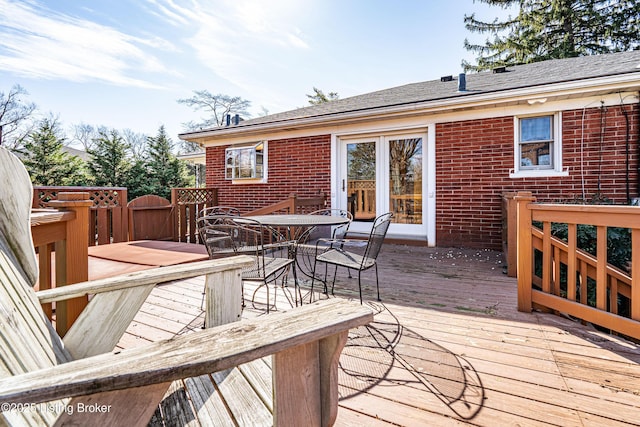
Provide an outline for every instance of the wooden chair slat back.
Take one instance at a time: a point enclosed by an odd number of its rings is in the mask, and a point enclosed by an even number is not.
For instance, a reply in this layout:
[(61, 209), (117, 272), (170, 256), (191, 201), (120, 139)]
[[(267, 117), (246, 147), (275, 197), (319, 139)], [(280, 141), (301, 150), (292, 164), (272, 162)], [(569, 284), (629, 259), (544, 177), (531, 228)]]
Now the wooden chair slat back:
[[(28, 174), (21, 162), (12, 154), (0, 147), (0, 225), (0, 343), (0, 377), (6, 377), (45, 368), (72, 360), (70, 354), (64, 349), (62, 341), (45, 315), (32, 287), (35, 282), (38, 270), (31, 235), (31, 199), (33, 192)], [(0, 413), (0, 425), (51, 425), (57, 417), (56, 410), (44, 410), (7, 411)]]
[[(4, 149), (0, 147), (0, 195), (1, 199), (0, 208), (0, 378), (41, 369), (69, 361), (71, 357), (64, 348), (61, 340), (46, 317), (32, 287), (38, 274), (34, 248), (31, 240), (30, 217), (32, 190), (29, 177), (24, 167), (17, 158)], [(23, 410), (25, 411), (7, 411), (0, 413), (0, 425), (48, 425), (53, 423), (57, 415), (54, 411)]]
[(38, 268), (31, 238), (30, 219), (33, 190), (29, 176), (24, 166), (18, 158), (7, 150), (0, 147), (0, 197), (0, 235), (4, 236), (6, 246), (12, 249), (8, 255), (12, 257), (24, 277), (33, 287), (38, 277)]
[(22, 373), (51, 366), (71, 360), (69, 355), (62, 346), (61, 340), (45, 316), (33, 290), (26, 283), (7, 255), (8, 250), (5, 246), (0, 244), (0, 339), (3, 344), (0, 348), (0, 377)]

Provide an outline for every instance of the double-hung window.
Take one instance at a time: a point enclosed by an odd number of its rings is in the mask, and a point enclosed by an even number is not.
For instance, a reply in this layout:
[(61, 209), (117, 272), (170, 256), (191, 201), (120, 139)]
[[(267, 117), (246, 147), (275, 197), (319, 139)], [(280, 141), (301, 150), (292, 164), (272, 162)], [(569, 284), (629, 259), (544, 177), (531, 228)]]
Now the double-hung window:
[(521, 116), (515, 117), (514, 147), (515, 163), (514, 168), (510, 175), (514, 177), (567, 175), (562, 169), (562, 158), (560, 133), (560, 117), (558, 113), (532, 116)]
[(225, 151), (225, 178), (229, 180), (264, 180), (266, 177), (266, 141), (253, 144), (229, 147)]

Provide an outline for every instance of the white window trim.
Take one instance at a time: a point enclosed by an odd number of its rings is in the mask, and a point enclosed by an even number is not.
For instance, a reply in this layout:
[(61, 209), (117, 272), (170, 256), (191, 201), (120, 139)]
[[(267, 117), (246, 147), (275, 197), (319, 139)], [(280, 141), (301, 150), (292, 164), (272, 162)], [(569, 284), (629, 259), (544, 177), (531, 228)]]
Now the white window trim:
[[(568, 168), (563, 169), (562, 164), (562, 116), (561, 112), (540, 112), (540, 113), (525, 115), (518, 115), (514, 116), (514, 144), (513, 148), (514, 158), (514, 168), (509, 171), (509, 178), (549, 177), (569, 176)], [(519, 142), (520, 119), (534, 117), (547, 116), (553, 115), (553, 132), (554, 136), (553, 143), (553, 168), (529, 169), (521, 169), (520, 164), (520, 140)]]
[[(244, 144), (233, 146), (226, 147), (225, 152), (224, 167), (225, 175), (225, 179), (233, 184), (246, 184), (267, 183), (268, 175), (268, 141), (262, 141), (250, 144)], [(226, 161), (226, 149), (240, 149), (253, 147), (258, 145), (263, 143), (263, 177), (259, 178), (238, 178), (226, 179), (226, 170), (227, 166)]]

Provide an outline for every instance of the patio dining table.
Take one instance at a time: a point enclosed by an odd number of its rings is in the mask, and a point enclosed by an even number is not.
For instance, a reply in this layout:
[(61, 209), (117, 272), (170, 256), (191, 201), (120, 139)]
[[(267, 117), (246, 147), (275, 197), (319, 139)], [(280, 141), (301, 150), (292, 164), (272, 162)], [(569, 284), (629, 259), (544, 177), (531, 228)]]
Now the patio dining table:
[(345, 217), (334, 215), (289, 214), (272, 214), (270, 215), (262, 215), (248, 216), (240, 217), (257, 221), (264, 225), (287, 229), (287, 239), (298, 241), (304, 237), (306, 231), (314, 227), (323, 226), (334, 226), (347, 224), (350, 220)]
[[(306, 276), (313, 280), (313, 275), (311, 269), (301, 263), (298, 254), (298, 248), (303, 242), (314, 227), (321, 227), (338, 226), (346, 224), (350, 222), (349, 218), (336, 215), (289, 214), (271, 214), (267, 215), (242, 216), (240, 219), (245, 218), (259, 222), (264, 225), (276, 228), (282, 228), (286, 229), (286, 239), (296, 242), (296, 246), (289, 252), (289, 256), (295, 260), (294, 266)], [(299, 287), (299, 282), (295, 284)]]

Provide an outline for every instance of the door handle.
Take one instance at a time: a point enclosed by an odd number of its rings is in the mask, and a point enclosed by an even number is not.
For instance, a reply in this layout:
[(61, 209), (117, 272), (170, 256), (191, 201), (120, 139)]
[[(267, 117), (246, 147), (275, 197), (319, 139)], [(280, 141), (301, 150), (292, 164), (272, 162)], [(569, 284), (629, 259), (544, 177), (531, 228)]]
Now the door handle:
[(342, 179), (342, 191), (344, 192), (346, 188), (345, 187), (345, 179)]

